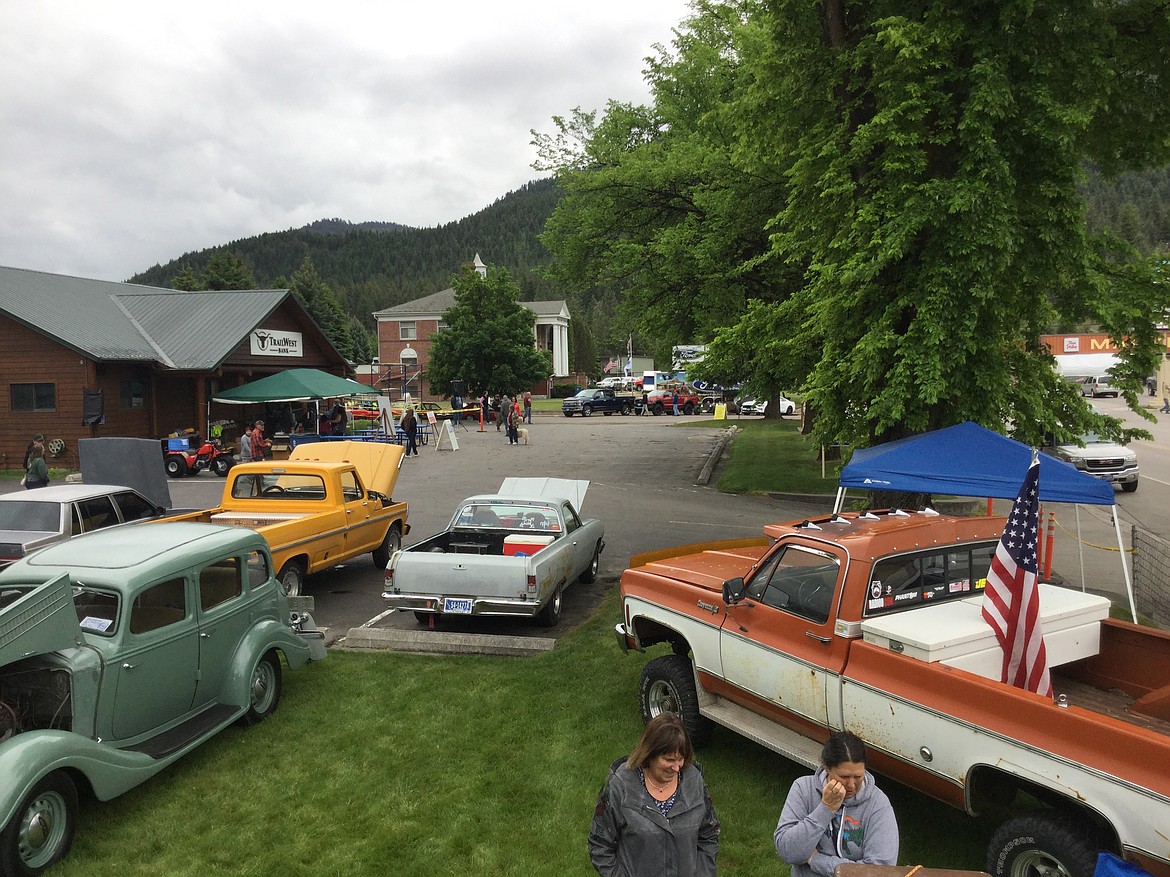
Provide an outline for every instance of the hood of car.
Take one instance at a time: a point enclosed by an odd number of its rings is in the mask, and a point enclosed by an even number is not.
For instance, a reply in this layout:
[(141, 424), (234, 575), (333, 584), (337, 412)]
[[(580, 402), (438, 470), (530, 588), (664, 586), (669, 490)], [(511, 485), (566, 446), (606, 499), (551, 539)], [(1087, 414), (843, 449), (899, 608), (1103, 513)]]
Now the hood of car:
[(504, 479), (497, 495), (522, 498), (538, 498), (546, 500), (569, 500), (575, 509), (579, 511), (590, 482), (586, 480), (578, 480), (541, 477), (510, 477)]
[(1136, 459), (1136, 453), (1122, 445), (1112, 442), (1087, 440), (1084, 448), (1074, 444), (1061, 445), (1057, 447), (1058, 454), (1069, 458), (1084, 459), (1112, 458), (1127, 459)]
[[(28, 657), (61, 650), (82, 644), (83, 638), (74, 605), (69, 575), (63, 574), (46, 583), (34, 588), (0, 611), (0, 667)], [(8, 585), (0, 582), (0, 592)]]
[(290, 459), (318, 460), (324, 462), (352, 462), (365, 487), (387, 497), (391, 497), (399, 474), (404, 451), (402, 446), (380, 442), (339, 441), (335, 442), (312, 442), (300, 445), (290, 454)]

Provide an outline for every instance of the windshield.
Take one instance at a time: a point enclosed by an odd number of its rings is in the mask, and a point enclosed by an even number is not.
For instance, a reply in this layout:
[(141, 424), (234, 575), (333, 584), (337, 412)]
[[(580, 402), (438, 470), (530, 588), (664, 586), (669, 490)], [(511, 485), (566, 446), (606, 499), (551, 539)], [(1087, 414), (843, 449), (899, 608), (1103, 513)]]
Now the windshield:
[(57, 532), (60, 526), (60, 505), (56, 503), (18, 500), (16, 501), (0, 502), (0, 529), (23, 531), (42, 531)]
[(257, 473), (238, 476), (233, 483), (231, 496), (236, 499), (270, 499), (325, 500), (326, 492), (323, 478), (317, 475), (276, 471), (271, 473)]
[(459, 511), (453, 525), (457, 527), (472, 527), (481, 529), (538, 530), (549, 532), (559, 532), (561, 528), (556, 509), (553, 505), (530, 503), (502, 503), (481, 502), (465, 504)]

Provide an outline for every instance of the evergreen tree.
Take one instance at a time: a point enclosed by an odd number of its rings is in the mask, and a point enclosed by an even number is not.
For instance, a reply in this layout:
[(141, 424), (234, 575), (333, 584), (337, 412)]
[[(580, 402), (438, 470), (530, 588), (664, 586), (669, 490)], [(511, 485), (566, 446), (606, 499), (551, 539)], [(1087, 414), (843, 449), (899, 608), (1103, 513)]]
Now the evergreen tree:
[(183, 263), (179, 272), (173, 279), (171, 283), (171, 287), (176, 290), (195, 291), (202, 289), (200, 282), (194, 271), (189, 263)]
[(350, 361), (368, 361), (368, 356), (355, 359), (355, 352), (348, 319), (329, 286), (321, 280), (311, 259), (307, 255), (291, 278), (290, 287), (294, 295), (337, 350)]
[(248, 290), (258, 288), (251, 271), (241, 256), (237, 254), (216, 254), (209, 259), (203, 271), (203, 288), (210, 290)]
[(433, 392), (447, 396), (452, 394), (454, 380), (464, 380), (472, 397), (484, 392), (514, 394), (528, 389), (551, 373), (551, 360), (548, 352), (535, 350), (533, 330), (536, 314), (519, 304), (519, 287), (505, 269), (490, 269), (486, 278), (471, 269), (466, 269), (455, 278), (452, 284), (456, 295), (456, 304), (444, 312), (443, 319), (448, 328), (433, 335), (426, 375)]

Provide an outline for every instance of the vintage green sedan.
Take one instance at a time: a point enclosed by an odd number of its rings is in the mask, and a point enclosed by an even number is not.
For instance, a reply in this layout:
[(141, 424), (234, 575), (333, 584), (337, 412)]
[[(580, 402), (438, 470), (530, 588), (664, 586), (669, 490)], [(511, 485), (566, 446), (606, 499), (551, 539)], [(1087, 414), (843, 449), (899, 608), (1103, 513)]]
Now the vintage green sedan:
[(105, 529), (45, 548), (0, 572), (0, 803), (0, 874), (33, 876), (66, 855), (76, 831), (79, 789), (106, 801), (143, 782), (234, 721), (255, 724), (275, 711), (281, 695), (281, 655), (291, 669), (325, 656), (324, 640), (307, 613), (292, 612), (276, 581), (267, 544), (255, 531), (198, 523), (160, 523), (155, 526)]

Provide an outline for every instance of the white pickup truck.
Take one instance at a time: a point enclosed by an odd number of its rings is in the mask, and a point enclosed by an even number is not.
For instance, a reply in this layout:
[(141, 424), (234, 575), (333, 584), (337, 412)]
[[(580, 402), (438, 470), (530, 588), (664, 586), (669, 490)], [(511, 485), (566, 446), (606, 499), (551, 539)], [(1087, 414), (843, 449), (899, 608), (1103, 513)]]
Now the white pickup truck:
[(442, 615), (484, 615), (534, 617), (544, 626), (553, 626), (560, 620), (563, 590), (574, 581), (592, 582), (596, 576), (605, 539), (601, 521), (581, 518), (577, 512), (589, 482), (550, 478), (507, 478), (497, 494), (473, 496), (461, 502), (446, 530), (392, 555), (386, 569), (383, 597), (389, 609), (413, 611), (420, 623), (434, 623)]

